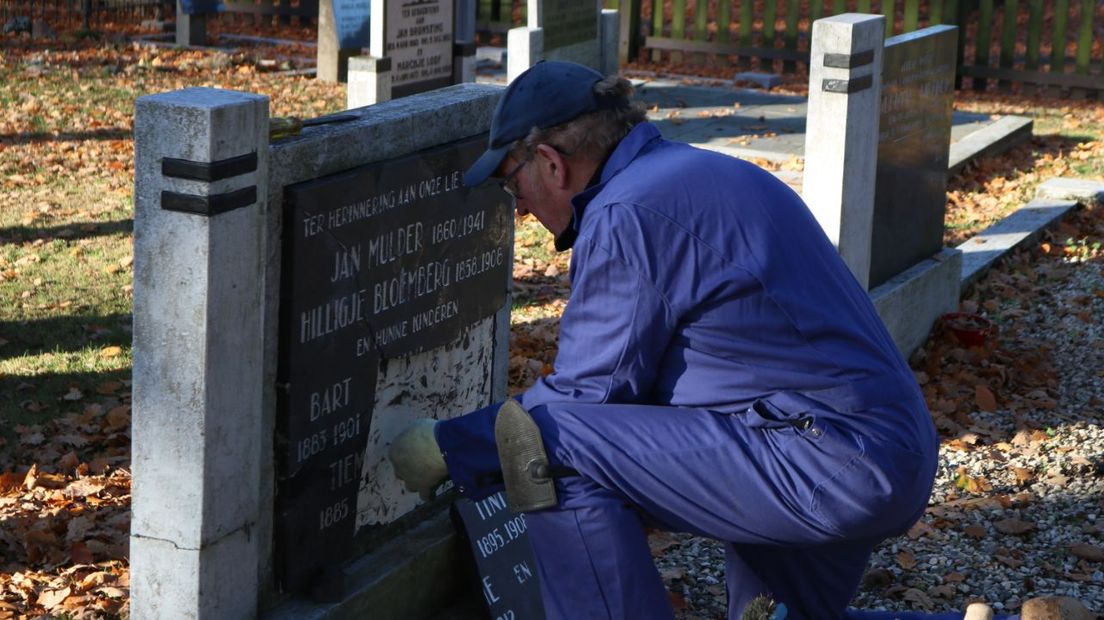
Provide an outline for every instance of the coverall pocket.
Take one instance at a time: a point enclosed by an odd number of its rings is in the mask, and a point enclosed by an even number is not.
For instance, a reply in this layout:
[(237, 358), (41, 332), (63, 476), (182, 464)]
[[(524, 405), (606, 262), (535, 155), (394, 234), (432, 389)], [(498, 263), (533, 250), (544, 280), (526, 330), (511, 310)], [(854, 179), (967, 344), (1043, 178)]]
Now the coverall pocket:
[(841, 443), (857, 446), (843, 467), (814, 487), (811, 510), (826, 527), (843, 537), (872, 536), (883, 537), (902, 534), (915, 520), (917, 507), (925, 504), (926, 494), (921, 478), (917, 476), (920, 457), (899, 447), (879, 447), (855, 433), (832, 428), (828, 431), (849, 439)]

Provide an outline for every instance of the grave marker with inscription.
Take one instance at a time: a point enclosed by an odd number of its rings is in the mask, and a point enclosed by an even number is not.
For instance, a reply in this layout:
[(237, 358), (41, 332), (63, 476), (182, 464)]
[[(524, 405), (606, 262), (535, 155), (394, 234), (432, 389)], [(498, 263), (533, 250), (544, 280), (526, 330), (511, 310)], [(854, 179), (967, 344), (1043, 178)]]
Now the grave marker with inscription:
[(462, 65), (475, 54), (474, 41), (458, 41), (455, 19), (456, 0), (371, 0), (374, 15), (369, 56), (358, 57), (351, 70), (347, 102), (349, 108), (361, 107), (474, 79), (474, 66), (470, 61), (472, 72), (457, 71), (457, 64)]
[(135, 617), (167, 619), (200, 617), (289, 619), (363, 616), (417, 619), (434, 617), (461, 594), (461, 555), (442, 503), (422, 505), (417, 495), (405, 492), (383, 456), (391, 439), (415, 418), (456, 416), (506, 397), (512, 219), (507, 195), (497, 187), (463, 188), (459, 177), (482, 150), (501, 87), (466, 83), (351, 112), (352, 120), (309, 127), (298, 135), (269, 143), (267, 97), (210, 89), (191, 89), (140, 98), (136, 104), (134, 479), (131, 609)]
[(528, 538), (525, 515), (511, 512), (502, 491), (479, 501), (460, 499), (453, 505), (456, 517), (466, 536), (475, 561), (480, 587), (491, 618), (506, 620), (544, 620), (544, 610), (541, 598), (536, 562)]
[(482, 136), (396, 160), (366, 166), (286, 188), (285, 204), (285, 249), (279, 382), (286, 386), (280, 402), (283, 422), (278, 438), (283, 448), (277, 528), (281, 533), (284, 578), (291, 589), (302, 589), (324, 566), (346, 559), (357, 529), (356, 511), (367, 439), (372, 427), (379, 363), (447, 344), (474, 322), (494, 314), (505, 303), (510, 251), (509, 208), (500, 190), (493, 187), (469, 188), (461, 185), (462, 170), (485, 148)]
[(453, 84), (453, 58), (454, 0), (385, 0), (384, 24), (385, 28), (384, 37), (385, 55), (391, 58), (392, 97), (400, 97)]

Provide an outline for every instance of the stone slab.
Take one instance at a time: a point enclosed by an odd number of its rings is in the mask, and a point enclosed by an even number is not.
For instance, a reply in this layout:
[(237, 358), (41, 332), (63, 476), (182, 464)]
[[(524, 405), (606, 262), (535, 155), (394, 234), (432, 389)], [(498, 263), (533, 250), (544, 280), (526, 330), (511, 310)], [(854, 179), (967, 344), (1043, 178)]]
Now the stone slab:
[(963, 254), (957, 249), (944, 248), (940, 253), (922, 261), (871, 290), (869, 294), (879, 314), (898, 347), (906, 359), (926, 341), (932, 326), (940, 315), (955, 310), (958, 306), (960, 291), (959, 277)]
[(886, 41), (883, 63), (876, 179), (869, 279), (873, 288), (943, 248), (949, 151), (953, 113), (956, 27), (939, 25), (892, 37)]
[(782, 78), (779, 74), (774, 74), (754, 72), (739, 72), (733, 77), (733, 81), (738, 83), (745, 82), (750, 82), (755, 84), (764, 89), (768, 90), (782, 83)]
[(948, 175), (952, 176), (958, 173), (968, 162), (981, 157), (1000, 154), (1030, 139), (1033, 128), (1033, 119), (1017, 116), (1005, 116), (989, 122), (978, 123), (975, 130), (961, 133), (957, 139), (952, 127), (952, 140), (948, 165)]
[(976, 281), (998, 260), (1013, 249), (1021, 247), (1038, 239), (1043, 230), (1057, 221), (1078, 205), (1077, 200), (1067, 200), (1041, 199), (1037, 198), (1013, 213), (957, 247), (963, 254), (961, 278), (962, 286), (966, 287)]
[[(778, 162), (804, 158), (806, 99), (799, 96), (767, 93), (761, 90), (734, 87), (729, 83), (713, 81), (696, 85), (660, 78), (639, 82), (637, 89), (638, 97), (649, 109), (649, 119), (658, 125), (666, 138), (686, 142), (745, 159), (761, 159)], [(967, 161), (1005, 151), (1030, 138), (1030, 129), (1023, 128), (1031, 119), (1009, 116), (997, 118), (975, 113), (955, 111), (952, 120), (949, 174), (953, 174)]]
[[(457, 536), (446, 511), (442, 510), (347, 568), (339, 575), (350, 594), (340, 603), (316, 603), (300, 599), (291, 600), (262, 614), (261, 620), (353, 620), (363, 618), (428, 618), (440, 613), (455, 600), (460, 599), (470, 574), (457, 568), (464, 565), (466, 550)], [(412, 583), (422, 584), (411, 589)]]
[(1090, 206), (1104, 206), (1104, 181), (1060, 177), (1047, 180), (1038, 188), (1036, 197), (1043, 199), (1068, 200), (1075, 200), (1082, 204)]

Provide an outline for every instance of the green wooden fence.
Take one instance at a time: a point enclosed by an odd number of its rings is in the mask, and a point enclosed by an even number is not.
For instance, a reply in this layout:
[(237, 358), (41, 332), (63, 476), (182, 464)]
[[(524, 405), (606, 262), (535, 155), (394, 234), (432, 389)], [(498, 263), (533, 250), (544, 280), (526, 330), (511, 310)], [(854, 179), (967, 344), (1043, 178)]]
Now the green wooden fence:
[(631, 38), (623, 48), (623, 60), (642, 58), (658, 61), (671, 58), (671, 54), (726, 56), (737, 64), (753, 61), (774, 71), (774, 62), (782, 61), (782, 71), (790, 70), (799, 62), (807, 63), (811, 22), (822, 17), (850, 11), (886, 15), (886, 37), (937, 24), (959, 25), (959, 77), (970, 77), (976, 90), (1019, 83), (1095, 92), (1104, 98), (1104, 2), (1097, 0), (666, 0), (621, 0), (623, 24), (637, 18), (640, 28), (621, 28)]

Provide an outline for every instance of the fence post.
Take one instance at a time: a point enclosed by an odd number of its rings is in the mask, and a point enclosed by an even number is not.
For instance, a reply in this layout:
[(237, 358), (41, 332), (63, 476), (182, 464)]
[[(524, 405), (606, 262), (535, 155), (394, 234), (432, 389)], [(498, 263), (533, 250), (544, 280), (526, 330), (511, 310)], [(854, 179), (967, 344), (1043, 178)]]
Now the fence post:
[(620, 7), (620, 41), (618, 53), (619, 64), (623, 65), (637, 58), (640, 47), (641, 30), (640, 32), (642, 0), (623, 0)]

